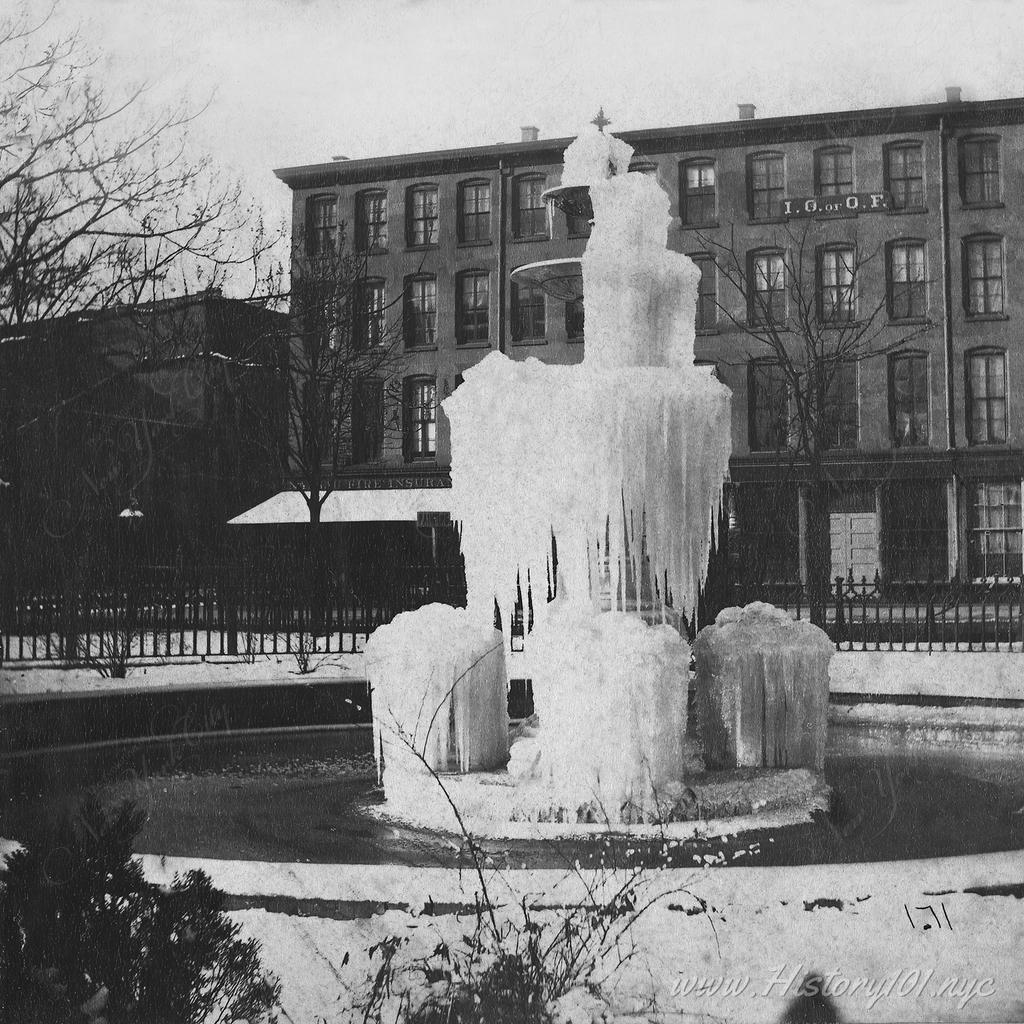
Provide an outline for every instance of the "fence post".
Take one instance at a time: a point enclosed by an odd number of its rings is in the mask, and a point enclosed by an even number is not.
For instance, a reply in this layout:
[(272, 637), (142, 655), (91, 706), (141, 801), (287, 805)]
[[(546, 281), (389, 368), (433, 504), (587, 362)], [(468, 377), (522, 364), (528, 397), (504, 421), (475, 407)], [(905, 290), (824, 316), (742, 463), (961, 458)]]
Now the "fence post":
[(836, 576), (835, 580), (836, 592), (835, 641), (837, 648), (845, 637), (845, 626), (843, 606), (843, 590), (844, 580), (842, 576)]

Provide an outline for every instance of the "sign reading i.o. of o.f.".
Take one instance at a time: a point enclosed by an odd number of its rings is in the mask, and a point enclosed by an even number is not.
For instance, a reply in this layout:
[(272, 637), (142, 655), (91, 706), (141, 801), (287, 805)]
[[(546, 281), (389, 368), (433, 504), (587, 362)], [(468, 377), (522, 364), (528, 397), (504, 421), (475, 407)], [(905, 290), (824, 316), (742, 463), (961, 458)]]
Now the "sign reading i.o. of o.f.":
[(884, 191), (797, 198), (786, 198), (781, 201), (781, 215), (789, 219), (828, 216), (845, 216), (863, 213), (885, 212), (891, 209), (891, 194)]

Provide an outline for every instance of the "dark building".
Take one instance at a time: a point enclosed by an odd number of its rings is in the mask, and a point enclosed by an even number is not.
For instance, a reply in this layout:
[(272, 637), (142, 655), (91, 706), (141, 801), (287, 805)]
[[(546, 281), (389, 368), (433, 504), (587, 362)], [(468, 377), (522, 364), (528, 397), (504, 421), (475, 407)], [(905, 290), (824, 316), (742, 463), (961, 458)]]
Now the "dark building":
[[(795, 315), (787, 268), (805, 263), (817, 318), (853, 322), (873, 310), (878, 325), (871, 358), (856, 359), (837, 376), (831, 395), (836, 426), (827, 461), (833, 574), (905, 579), (1013, 576), (1022, 574), (1021, 482), (1024, 475), (1024, 344), (1016, 326), (1024, 284), (1024, 98), (967, 103), (951, 88), (943, 103), (762, 119), (745, 103), (733, 122), (616, 133), (637, 150), (636, 166), (657, 176), (672, 198), (669, 248), (691, 255), (703, 269), (696, 323), (698, 361), (712, 363), (733, 392), (732, 522), (740, 538), (761, 543), (757, 572), (765, 579), (798, 579), (806, 574), (806, 464), (790, 445), (792, 388), (750, 333), (762, 310), (783, 321)], [(538, 140), (536, 129), (525, 129), (519, 143), (300, 166), (276, 172), (292, 190), (295, 239), (309, 249), (345, 225), (347, 241), (366, 254), (367, 288), (377, 309), (400, 297), (405, 311), (403, 445), (357, 446), (339, 487), (424, 486), (443, 481), (449, 461), (448, 432), (438, 403), (457, 386), (465, 369), (493, 350), (562, 364), (581, 360), (585, 339), (583, 304), (558, 302), (509, 276), (523, 263), (582, 254), (590, 225), (549, 211), (542, 193), (559, 182), (562, 154), (571, 139)], [(742, 273), (742, 288), (722, 261), (727, 250)], [(806, 252), (793, 252), (799, 238), (813, 238)]]
[(270, 454), (285, 424), (280, 382), (286, 367), (287, 317), (209, 291), (192, 297), (73, 315), (6, 330), (0, 337), (0, 480), (0, 497), (7, 526), (21, 547), (50, 545), (124, 517), (133, 517), (172, 546), (198, 542), (231, 516), (278, 489), (280, 478)]

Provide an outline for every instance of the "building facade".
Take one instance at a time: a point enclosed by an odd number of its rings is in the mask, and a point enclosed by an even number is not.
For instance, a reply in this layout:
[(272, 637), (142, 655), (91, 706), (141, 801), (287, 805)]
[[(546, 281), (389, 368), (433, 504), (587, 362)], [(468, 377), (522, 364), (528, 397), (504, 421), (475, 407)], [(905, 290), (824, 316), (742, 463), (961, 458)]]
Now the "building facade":
[[(1024, 99), (966, 102), (951, 88), (944, 103), (763, 119), (744, 103), (737, 121), (617, 133), (636, 150), (635, 168), (656, 175), (672, 199), (668, 247), (693, 257), (703, 271), (696, 315), (696, 359), (711, 364), (734, 394), (730, 517), (750, 574), (762, 580), (796, 580), (806, 575), (808, 461), (793, 440), (794, 386), (758, 337), (766, 315), (784, 326), (799, 349), (801, 316), (829, 326), (870, 323), (870, 346), (847, 362), (828, 389), (836, 427), (823, 459), (828, 481), (832, 574), (901, 581), (1022, 575), (1021, 483), (1024, 476), (1024, 339), (1016, 322), (1024, 310)], [(583, 357), (586, 315), (581, 303), (560, 303), (510, 276), (523, 263), (583, 254), (590, 225), (549, 211), (542, 192), (559, 183), (562, 153), (572, 139), (539, 140), (531, 128), (518, 143), (287, 168), (276, 173), (292, 190), (295, 243), (312, 255), (321, 245), (350, 245), (366, 256), (366, 317), (401, 309), (404, 378), (400, 443), (388, 444), (383, 430), (360, 428), (370, 441), (353, 445), (353, 461), (337, 481), (339, 488), (445, 485), (449, 461), (448, 430), (439, 406), (470, 366), (494, 349), (514, 358), (573, 364)], [(369, 400), (364, 418), (385, 415)]]
[(286, 427), (281, 384), (287, 366), (288, 316), (209, 292), (136, 306), (85, 312), (23, 325), (0, 334), (0, 537), (9, 530), (28, 560), (33, 551), (56, 552), (125, 515), (172, 550), (181, 544), (203, 544), (217, 526), (280, 487), (280, 471), (269, 456)]

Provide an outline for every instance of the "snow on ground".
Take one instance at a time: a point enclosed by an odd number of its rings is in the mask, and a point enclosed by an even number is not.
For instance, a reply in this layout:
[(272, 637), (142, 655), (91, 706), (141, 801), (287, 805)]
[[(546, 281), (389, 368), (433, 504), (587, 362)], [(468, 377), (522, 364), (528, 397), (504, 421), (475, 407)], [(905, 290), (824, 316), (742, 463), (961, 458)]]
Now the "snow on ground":
[(231, 658), (215, 657), (200, 661), (149, 662), (131, 667), (127, 679), (111, 679), (103, 677), (94, 668), (68, 668), (57, 665), (21, 665), (14, 663), (0, 668), (0, 697), (52, 693), (87, 693), (111, 691), (120, 693), (152, 689), (203, 688), (209, 687), (275, 685), (365, 679), (361, 654), (310, 654), (310, 672), (301, 674), (295, 654), (257, 655), (252, 662)]
[[(611, 978), (605, 996), (618, 1015), (658, 1009), (672, 1020), (770, 1021), (779, 1019), (804, 978), (813, 971), (825, 975), (841, 1020), (1020, 1020), (1024, 1011), (1024, 993), (1017, 962), (1024, 940), (1024, 901), (1011, 895), (968, 893), (966, 889), (1019, 884), (1024, 872), (1024, 853), (923, 861), (791, 868), (651, 871), (642, 882), (644, 896), (657, 901), (632, 927), (639, 953)], [(479, 881), (469, 873), (393, 866), (247, 865), (205, 862), (217, 883), (236, 892), (253, 889), (344, 900), (371, 900), (392, 907), (348, 915), (350, 920), (294, 916), (253, 909), (232, 912), (248, 934), (263, 941), (265, 965), (282, 976), (285, 1020), (345, 1022), (352, 991), (366, 979), (368, 948), (391, 934), (410, 939), (408, 954), (429, 951), (441, 937), (453, 943), (471, 928), (473, 919), (452, 909), (422, 913), (429, 903), (470, 906)], [(606, 873), (509, 872), (489, 879), (494, 901), (510, 906), (521, 893), (548, 907), (585, 899), (588, 885), (611, 892), (623, 879)], [(147, 873), (162, 878), (193, 863), (145, 857)], [(539, 910), (540, 917), (556, 921), (559, 912)]]
[[(867, 695), (911, 695), (929, 697), (976, 697), (1024, 701), (1024, 673), (1020, 669), (1020, 651), (928, 652), (923, 651), (837, 652), (830, 662), (830, 692)], [(200, 635), (195, 657), (163, 663), (151, 657), (131, 669), (127, 680), (104, 680), (95, 669), (69, 669), (57, 662), (10, 662), (0, 667), (0, 699), (3, 695), (111, 689), (123, 690), (135, 687), (252, 684), (263, 682), (305, 681), (312, 677), (298, 675), (295, 654), (284, 653), (257, 655), (251, 663), (242, 658), (218, 655), (202, 657), (204, 636)], [(343, 649), (358, 652), (328, 655), (314, 676), (366, 679), (362, 655), (366, 634), (345, 634)], [(514, 656), (509, 668), (509, 676), (525, 675), (525, 665)], [(292, 648), (298, 648), (298, 636), (292, 635)], [(245, 650), (245, 638), (239, 638), (239, 650)], [(284, 634), (278, 636), (279, 647), (285, 646)], [(313, 655), (314, 664), (324, 655)]]
[(1021, 647), (1015, 644), (1016, 650), (975, 652), (963, 651), (929, 652), (921, 651), (869, 651), (837, 652), (830, 665), (830, 690), (834, 693), (877, 694), (918, 694), (926, 696), (959, 697), (971, 696), (991, 698), (1024, 700), (1024, 674), (1021, 670)]

